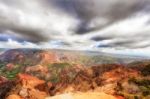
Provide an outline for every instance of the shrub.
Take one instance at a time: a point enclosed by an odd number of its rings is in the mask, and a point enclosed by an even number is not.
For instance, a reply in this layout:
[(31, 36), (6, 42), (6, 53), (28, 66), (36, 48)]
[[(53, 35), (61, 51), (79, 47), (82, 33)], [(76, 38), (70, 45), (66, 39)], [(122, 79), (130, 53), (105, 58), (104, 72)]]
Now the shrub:
[(143, 96), (146, 96), (150, 95), (150, 80), (146, 79), (141, 79), (141, 80), (133, 78), (131, 78), (127, 81), (130, 83), (133, 83), (137, 85), (138, 85), (142, 92)]
[(147, 76), (150, 75), (150, 65), (145, 66), (141, 71), (141, 73), (143, 76)]

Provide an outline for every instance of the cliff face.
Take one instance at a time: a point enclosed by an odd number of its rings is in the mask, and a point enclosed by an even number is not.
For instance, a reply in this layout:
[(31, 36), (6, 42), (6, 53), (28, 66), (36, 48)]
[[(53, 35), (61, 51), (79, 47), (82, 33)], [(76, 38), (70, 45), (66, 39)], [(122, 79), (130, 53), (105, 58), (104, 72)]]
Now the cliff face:
[(137, 97), (140, 99), (145, 98), (149, 99), (150, 93), (149, 89), (150, 81), (150, 74), (149, 69), (150, 63), (147, 59), (147, 61), (136, 62), (124, 65), (124, 64), (111, 63), (107, 64), (87, 65), (82, 63), (88, 62), (88, 64), (96, 60), (88, 61), (86, 60), (96, 59), (97, 62), (99, 59), (86, 57), (82, 55), (76, 56), (75, 53), (66, 53), (68, 52), (62, 53), (53, 51), (33, 50), (19, 50), (10, 50), (0, 55), (0, 96), (3, 99), (43, 99), (47, 97), (47, 99), (61, 99), (61, 97), (67, 97), (70, 99), (80, 99), (90, 97), (90, 99), (107, 99), (106, 97), (110, 97), (108, 99), (116, 99), (114, 98), (120, 99), (133, 98)]
[[(128, 83), (129, 78), (137, 77), (141, 77), (140, 76), (139, 72), (136, 71), (131, 69), (124, 68), (124, 67), (120, 65), (112, 64), (111, 67), (107, 68), (103, 71), (100, 69), (104, 66), (95, 66), (87, 68), (76, 67), (68, 69), (65, 68), (56, 76), (59, 77), (59, 80), (53, 81), (54, 80), (49, 81), (41, 80), (37, 77), (25, 74), (20, 74), (17, 76), (17, 80), (13, 81), (15, 82), (14, 88), (13, 86), (7, 94), (8, 99), (12, 99), (9, 97), (20, 97), (20, 99), (24, 99), (27, 97), (31, 97), (28, 99), (45, 99), (43, 98), (50, 99), (62, 99), (66, 97), (69, 97), (69, 99), (81, 99), (85, 98), (90, 97), (90, 99), (100, 99), (98, 98), (105, 99), (125, 99), (119, 95), (123, 95), (117, 92), (123, 91), (121, 90), (123, 89), (119, 89), (121, 85), (123, 87), (122, 88), (126, 90), (125, 88), (131, 86), (130, 90), (134, 90), (132, 86)], [(46, 73), (45, 76), (47, 75), (51, 75), (50, 79), (53, 78), (52, 74)], [(75, 76), (70, 76), (70, 75), (74, 75)], [(64, 93), (68, 93), (69, 94), (64, 94)], [(117, 98), (117, 97), (121, 97), (122, 98)], [(45, 98), (48, 97), (50, 98)]]
[(27, 49), (21, 50), (23, 49), (12, 49), (14, 50), (9, 50), (0, 55), (0, 61), (4, 62), (8, 62), (16, 64), (20, 64), (24, 65), (22, 64), (29, 65), (43, 64), (54, 63), (52, 62), (57, 62), (57, 58), (55, 54), (55, 53), (50, 52), (42, 50), (36, 50), (32, 49), (34, 50)]
[(48, 94), (46, 90), (46, 85), (44, 80), (41, 80), (35, 77), (25, 74), (19, 74), (17, 78), (18, 79), (16, 83), (16, 86), (13, 87), (9, 93), (7, 97), (6, 95), (6, 99), (27, 99), (25, 98), (32, 99), (42, 99), (47, 98), (45, 97), (49, 95)]

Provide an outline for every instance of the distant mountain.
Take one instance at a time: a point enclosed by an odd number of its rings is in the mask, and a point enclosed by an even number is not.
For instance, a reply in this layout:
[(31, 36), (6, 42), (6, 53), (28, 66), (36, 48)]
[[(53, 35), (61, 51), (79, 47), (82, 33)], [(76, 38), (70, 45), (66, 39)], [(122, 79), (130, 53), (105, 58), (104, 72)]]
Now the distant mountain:
[(110, 64), (114, 63), (121, 64), (127, 64), (133, 62), (133, 61), (144, 60), (144, 58), (140, 57), (127, 56), (115, 54), (109, 54), (100, 52), (88, 51), (75, 51), (67, 50), (49, 49), (44, 50), (36, 49), (9, 49), (5, 51), (1, 50), (2, 52), (0, 56), (0, 61), (5, 62), (9, 62), (23, 64), (29, 64), (33, 65), (38, 64), (44, 64), (54, 62), (72, 62), (77, 63), (88, 66), (92, 65), (105, 64)]

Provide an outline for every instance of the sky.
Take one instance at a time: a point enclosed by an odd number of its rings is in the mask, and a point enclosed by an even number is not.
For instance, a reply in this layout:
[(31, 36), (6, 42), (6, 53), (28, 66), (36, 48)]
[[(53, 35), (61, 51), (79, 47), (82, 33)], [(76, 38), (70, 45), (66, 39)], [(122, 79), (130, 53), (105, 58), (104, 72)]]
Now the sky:
[(0, 0), (0, 48), (56, 48), (60, 49), (81, 50), (86, 50), (99, 51), (111, 53), (116, 53), (128, 55), (133, 55), (150, 56), (150, 0)]

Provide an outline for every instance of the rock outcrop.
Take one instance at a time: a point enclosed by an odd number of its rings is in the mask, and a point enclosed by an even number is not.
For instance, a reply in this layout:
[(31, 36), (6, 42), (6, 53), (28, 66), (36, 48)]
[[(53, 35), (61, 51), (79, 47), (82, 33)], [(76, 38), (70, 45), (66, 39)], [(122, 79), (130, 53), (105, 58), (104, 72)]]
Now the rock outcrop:
[(111, 95), (105, 94), (106, 93), (94, 92), (89, 92), (83, 93), (80, 92), (76, 93), (69, 93), (53, 96), (55, 97), (49, 97), (45, 99), (117, 99), (117, 98)]

